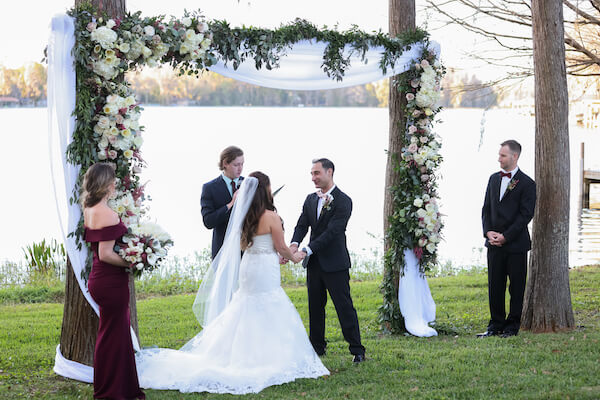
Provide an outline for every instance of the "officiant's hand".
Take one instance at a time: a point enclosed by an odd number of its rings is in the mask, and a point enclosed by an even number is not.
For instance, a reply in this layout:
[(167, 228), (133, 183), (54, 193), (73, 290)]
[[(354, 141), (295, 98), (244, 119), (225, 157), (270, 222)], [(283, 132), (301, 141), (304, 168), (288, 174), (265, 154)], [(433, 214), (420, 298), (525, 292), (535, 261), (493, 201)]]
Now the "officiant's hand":
[(235, 191), (237, 192), (234, 192), (232, 199), (227, 205), (228, 210), (230, 210), (233, 206), (236, 200), (237, 196), (239, 192), (240, 191)]

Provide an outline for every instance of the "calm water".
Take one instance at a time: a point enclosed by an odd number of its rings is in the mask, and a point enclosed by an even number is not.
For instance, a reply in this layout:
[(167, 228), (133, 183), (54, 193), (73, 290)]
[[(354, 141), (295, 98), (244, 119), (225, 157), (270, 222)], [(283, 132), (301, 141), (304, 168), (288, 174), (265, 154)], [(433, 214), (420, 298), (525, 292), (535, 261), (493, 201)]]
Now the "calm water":
[[(143, 181), (149, 181), (146, 192), (151, 195), (151, 216), (172, 234), (175, 241), (174, 254), (185, 255), (210, 246), (210, 232), (202, 226), (199, 201), (202, 184), (218, 175), (217, 162), (219, 152), (231, 143), (242, 147), (246, 154), (245, 174), (259, 169), (271, 177), (273, 187), (286, 186), (276, 197), (276, 206), (284, 219), (289, 240), (306, 194), (314, 190), (309, 174), (311, 159), (323, 156), (331, 158), (336, 164), (335, 180), (339, 187), (352, 197), (355, 206), (348, 228), (349, 247), (356, 253), (370, 253), (372, 248), (380, 248), (382, 239), (384, 180), (388, 131), (388, 109), (342, 108), (201, 108), (147, 107), (141, 119), (146, 130), (143, 154), (149, 165), (143, 175)], [(508, 138), (519, 139), (524, 149), (519, 166), (529, 175), (534, 176), (534, 118), (507, 110), (458, 109), (442, 111), (437, 131), (442, 136), (444, 162), (441, 169), (440, 190), (445, 226), (445, 240), (440, 247), (441, 259), (456, 266), (483, 264), (480, 212), (489, 173), (498, 170), (497, 153), (499, 143)], [(0, 109), (0, 121), (3, 126), (0, 150), (0, 168), (2, 179), (2, 195), (0, 199), (0, 260), (18, 260), (22, 258), (21, 246), (46, 238), (60, 237), (56, 207), (51, 186), (46, 109)], [(600, 160), (592, 158), (600, 149), (600, 134), (571, 127), (572, 186), (571, 228), (572, 266), (600, 261), (600, 217), (597, 212), (586, 212), (582, 220), (578, 215), (580, 141), (586, 141), (586, 168), (600, 169)]]

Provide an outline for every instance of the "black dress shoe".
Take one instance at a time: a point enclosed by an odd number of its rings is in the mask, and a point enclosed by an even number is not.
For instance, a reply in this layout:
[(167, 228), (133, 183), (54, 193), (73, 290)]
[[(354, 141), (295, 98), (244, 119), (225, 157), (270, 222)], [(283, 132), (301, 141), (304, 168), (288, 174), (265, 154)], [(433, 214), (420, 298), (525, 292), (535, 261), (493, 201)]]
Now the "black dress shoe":
[(359, 355), (354, 355), (353, 360), (354, 363), (360, 363), (365, 361), (365, 355), (363, 354), (357, 354)]
[(500, 331), (488, 330), (486, 332), (480, 333), (476, 335), (478, 337), (476, 338), (481, 338), (495, 336), (500, 335), (501, 333)]
[(499, 336), (502, 338), (507, 338), (513, 336), (517, 336), (518, 332), (514, 331), (505, 331)]

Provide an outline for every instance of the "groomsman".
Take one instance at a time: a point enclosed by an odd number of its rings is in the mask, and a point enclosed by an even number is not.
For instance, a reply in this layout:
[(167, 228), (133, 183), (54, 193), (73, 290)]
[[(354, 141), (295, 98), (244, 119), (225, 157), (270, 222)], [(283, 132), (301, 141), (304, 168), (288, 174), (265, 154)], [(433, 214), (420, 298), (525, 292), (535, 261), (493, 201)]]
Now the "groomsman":
[(309, 338), (317, 355), (324, 355), (326, 351), (325, 328), (325, 309), (328, 291), (334, 304), (345, 340), (349, 343), (349, 349), (355, 363), (365, 361), (365, 349), (361, 343), (359, 324), (356, 311), (350, 294), (349, 273), (351, 262), (346, 243), (345, 230), (352, 211), (352, 200), (333, 183), (334, 165), (330, 160), (323, 158), (314, 161), (311, 170), (312, 180), (318, 191), (307, 196), (294, 232), (290, 248), (295, 252), (310, 228), (310, 239), (308, 245), (301, 250), (307, 254), (302, 265), (307, 268), (307, 278), (309, 317)]
[(222, 246), (224, 239), (231, 211), (237, 195), (237, 191), (243, 179), (241, 175), (244, 163), (244, 154), (242, 150), (235, 146), (229, 146), (220, 153), (219, 168), (222, 172), (220, 176), (203, 185), (201, 197), (201, 212), (204, 225), (209, 229), (213, 229), (212, 246), (211, 253), (213, 260)]
[[(507, 140), (501, 144), (498, 161), (502, 170), (491, 175), (487, 187), (482, 213), (483, 232), (487, 249), (489, 302), (491, 318), (486, 332), (476, 335), (480, 337), (496, 336), (507, 337), (518, 335), (520, 324), (527, 271), (527, 253), (531, 248), (531, 241), (527, 225), (533, 218), (536, 200), (536, 183), (520, 169), (517, 164), (521, 151), (521, 145), (513, 140)], [(507, 318), (505, 312), (505, 296), (507, 276), (510, 281), (509, 287), (510, 299), (510, 310)]]

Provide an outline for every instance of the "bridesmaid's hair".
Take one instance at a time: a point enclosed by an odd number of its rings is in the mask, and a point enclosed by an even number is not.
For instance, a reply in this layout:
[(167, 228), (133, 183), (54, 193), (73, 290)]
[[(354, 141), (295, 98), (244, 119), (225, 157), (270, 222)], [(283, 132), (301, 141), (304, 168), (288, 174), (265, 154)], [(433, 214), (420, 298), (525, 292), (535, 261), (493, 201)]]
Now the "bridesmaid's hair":
[(233, 146), (229, 146), (222, 151), (220, 155), (219, 163), (218, 165), (220, 170), (224, 170), (225, 166), (224, 165), (225, 163), (229, 164), (237, 158), (244, 155), (243, 151), (239, 147)]
[(275, 211), (272, 194), (270, 188), (270, 178), (262, 172), (256, 171), (249, 174), (250, 177), (255, 177), (258, 181), (258, 185), (255, 194), (244, 221), (241, 236), (241, 247), (243, 250), (252, 245), (252, 240), (257, 230), (260, 218), (264, 213), (267, 210)]
[(83, 208), (91, 207), (99, 203), (110, 191), (110, 185), (114, 182), (116, 177), (114, 164), (100, 162), (92, 165), (85, 174), (83, 182), (81, 201)]

